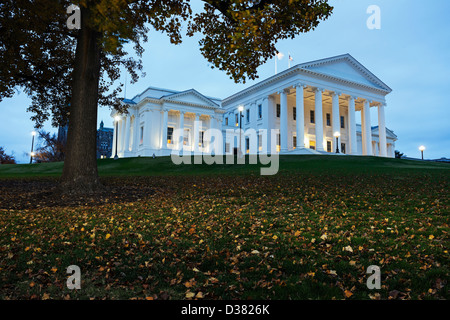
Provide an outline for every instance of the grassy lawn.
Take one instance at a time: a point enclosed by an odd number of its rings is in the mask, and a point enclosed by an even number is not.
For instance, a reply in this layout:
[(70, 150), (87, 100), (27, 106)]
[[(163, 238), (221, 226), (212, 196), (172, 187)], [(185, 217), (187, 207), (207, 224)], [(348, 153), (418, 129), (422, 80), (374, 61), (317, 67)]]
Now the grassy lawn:
[[(393, 159), (328, 156), (287, 156), (280, 159), (280, 172), (274, 176), (260, 176), (258, 165), (193, 165), (174, 166), (168, 158), (139, 158), (99, 161), (99, 172), (105, 185), (117, 183), (149, 186), (155, 191), (139, 201), (106, 204), (99, 206), (61, 207), (13, 210), (0, 207), (0, 299), (315, 299), (449, 299), (449, 213), (450, 165)], [(0, 166), (0, 182), (13, 179), (31, 181), (54, 178), (61, 174), (62, 163), (50, 164), (14, 165)], [(81, 268), (82, 289), (74, 291), (66, 289), (66, 269), (71, 264)], [(382, 279), (380, 290), (369, 290), (365, 284), (369, 276), (365, 270), (371, 265), (380, 266)]]

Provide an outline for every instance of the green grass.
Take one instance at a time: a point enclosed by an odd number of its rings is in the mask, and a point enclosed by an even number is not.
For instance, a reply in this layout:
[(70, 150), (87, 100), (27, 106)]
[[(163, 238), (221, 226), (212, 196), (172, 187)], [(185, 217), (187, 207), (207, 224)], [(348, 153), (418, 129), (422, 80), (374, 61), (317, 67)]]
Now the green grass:
[[(339, 173), (350, 174), (361, 173), (392, 172), (404, 171), (414, 172), (425, 170), (440, 170), (449, 171), (450, 164), (374, 157), (346, 156), (280, 156), (280, 173), (292, 173)], [(114, 160), (110, 159), (98, 160), (99, 176), (143, 176), (176, 175), (212, 175), (223, 174), (228, 175), (259, 174), (261, 165), (239, 165), (235, 164), (211, 165), (174, 165), (169, 157), (150, 158), (144, 157)], [(63, 166), (61, 162), (54, 163), (6, 165), (0, 166), (0, 178), (56, 177), (61, 175)]]
[[(156, 298), (185, 299), (200, 292), (205, 299), (388, 299), (391, 291), (400, 291), (399, 297), (407, 299), (449, 299), (450, 262), (449, 253), (450, 172), (447, 164), (376, 158), (323, 156), (283, 156), (280, 161), (280, 175), (259, 177), (259, 166), (220, 165), (174, 166), (168, 158), (139, 158), (98, 161), (103, 183), (146, 184), (156, 191), (141, 201), (108, 204), (97, 207), (64, 207), (17, 210), (0, 209), (0, 299), (135, 299)], [(0, 166), (0, 177), (11, 179), (44, 179), (60, 175), (62, 164)], [(71, 264), (79, 265), (82, 273), (82, 290), (71, 291), (66, 288), (66, 269)], [(379, 265), (382, 275), (382, 289), (368, 290), (366, 268), (371, 265)]]

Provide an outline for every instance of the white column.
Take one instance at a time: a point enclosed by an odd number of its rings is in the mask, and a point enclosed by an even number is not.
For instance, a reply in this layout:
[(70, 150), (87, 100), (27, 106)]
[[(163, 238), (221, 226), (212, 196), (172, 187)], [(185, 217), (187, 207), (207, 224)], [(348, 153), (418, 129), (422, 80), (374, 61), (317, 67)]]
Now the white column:
[(355, 101), (356, 97), (350, 96), (349, 100), (348, 112), (349, 126), (349, 130), (348, 134), (349, 138), (349, 142), (350, 146), (349, 145), (350, 154), (355, 155), (357, 154), (357, 138), (356, 131), (355, 110)]
[(269, 154), (272, 152), (271, 147), (271, 128), (272, 130), (271, 123), (271, 115), (269, 105), (269, 98), (265, 96), (262, 100), (262, 114), (263, 128), (267, 128), (266, 136), (267, 134), (267, 141), (265, 145), (263, 145), (263, 149), (262, 153)]
[[(210, 141), (205, 139), (205, 132), (204, 135), (204, 139), (203, 148), (203, 152), (209, 152), (210, 145)], [(205, 124), (204, 131), (206, 132), (208, 128), (211, 128), (212, 122), (213, 121), (211, 116), (208, 116), (207, 124)]]
[(140, 121), (139, 110), (136, 110), (135, 114), (134, 123), (134, 128), (133, 147), (133, 152), (137, 152), (138, 151), (140, 140), (139, 142), (140, 136)]
[(323, 116), (322, 97), (323, 89), (319, 88), (315, 88), (315, 126), (316, 146), (316, 150), (319, 151), (324, 151), (323, 142)]
[(362, 147), (361, 154), (364, 155), (366, 155), (367, 154), (366, 149), (366, 135), (365, 128), (364, 111), (364, 106), (361, 110), (361, 129)]
[(200, 129), (201, 125), (200, 120), (200, 114), (196, 113), (195, 115), (194, 130), (193, 145), (193, 149), (194, 153), (199, 153), (199, 145)]
[(304, 91), (305, 85), (301, 84), (297, 84), (295, 88), (296, 88), (296, 131), (297, 143), (296, 147), (297, 149), (305, 147), (304, 142)]
[(339, 99), (340, 93), (336, 92), (332, 92), (332, 131), (333, 139), (332, 139), (334, 147), (332, 150), (340, 149), (339, 143), (340, 139), (339, 137), (337, 140), (338, 145), (335, 145), (336, 143), (336, 137), (333, 135), (337, 132), (341, 133), (340, 128), (340, 120), (339, 103)]
[(122, 117), (119, 123), (119, 133), (118, 137), (119, 141), (118, 146), (118, 152), (121, 153), (124, 151), (124, 141), (125, 121)]
[(162, 130), (162, 134), (161, 149), (167, 149), (167, 134), (168, 116), (168, 109), (163, 108), (163, 120), (161, 130)]
[(288, 107), (287, 98), (287, 90), (283, 90), (277, 93), (280, 95), (280, 152), (284, 152), (288, 151), (288, 114), (287, 105)]
[(365, 149), (366, 155), (370, 155), (369, 156), (373, 155), (372, 148), (372, 132), (371, 128), (370, 111), (370, 101), (366, 100), (365, 99), (363, 113), (364, 111), (364, 121), (365, 145)]
[(179, 127), (180, 131), (180, 135), (178, 138), (178, 150), (183, 150), (184, 140), (184, 116), (185, 112), (184, 111), (180, 111)]
[(381, 103), (378, 107), (379, 136), (380, 154), (381, 157), (387, 157), (387, 146), (386, 135), (385, 114), (385, 109), (384, 111), (385, 105)]
[(146, 148), (150, 148), (154, 146), (152, 146), (151, 137), (152, 137), (151, 130), (151, 124), (152, 112), (151, 110), (147, 110), (145, 111), (144, 112), (144, 124), (143, 143), (143, 147)]
[(116, 137), (118, 129), (118, 124), (116, 120), (114, 118), (113, 126), (114, 124), (113, 135), (113, 139), (112, 152), (112, 156), (111, 156), (113, 159), (116, 153)]
[(126, 117), (125, 122), (125, 129), (124, 140), (125, 138), (124, 145), (124, 153), (130, 152), (129, 151), (130, 131), (131, 117), (131, 116), (129, 113)]
[[(209, 129), (218, 129), (219, 119), (216, 115), (212, 115), (211, 117), (210, 115), (209, 125)], [(212, 138), (210, 135), (210, 139), (208, 142), (208, 147), (207, 152), (210, 153), (211, 153), (212, 149)], [(217, 150), (214, 151), (217, 152)]]
[(113, 131), (113, 143), (111, 155), (111, 158), (114, 158), (114, 156), (116, 153), (116, 137), (117, 123), (116, 119), (114, 119), (113, 126), (114, 126)]

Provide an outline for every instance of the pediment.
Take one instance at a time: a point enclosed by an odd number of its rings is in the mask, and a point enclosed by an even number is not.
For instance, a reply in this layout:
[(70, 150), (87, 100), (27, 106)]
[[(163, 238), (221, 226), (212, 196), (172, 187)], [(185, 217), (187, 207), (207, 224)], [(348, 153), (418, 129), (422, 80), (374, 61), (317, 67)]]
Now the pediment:
[(372, 73), (368, 70), (360, 63), (349, 54), (339, 56), (320, 60), (319, 60), (299, 65), (300, 68), (308, 70), (315, 73), (357, 83), (364, 85), (391, 92), (392, 90)]
[[(397, 139), (397, 135), (392, 131), (390, 129), (386, 128), (386, 137), (391, 139), (395, 140)], [(377, 126), (373, 127), (372, 128), (372, 134), (377, 135), (379, 135), (379, 127)]]
[(184, 103), (196, 105), (202, 105), (210, 107), (215, 107), (217, 109), (218, 105), (197, 91), (193, 89), (192, 89), (190, 90), (189, 90), (162, 97), (165, 101), (171, 101), (180, 103)]

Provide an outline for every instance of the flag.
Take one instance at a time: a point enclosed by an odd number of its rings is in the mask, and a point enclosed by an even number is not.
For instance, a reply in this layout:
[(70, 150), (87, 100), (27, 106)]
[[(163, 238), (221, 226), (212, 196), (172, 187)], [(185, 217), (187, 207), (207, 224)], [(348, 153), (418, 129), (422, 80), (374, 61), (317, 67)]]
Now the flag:
[(289, 69), (291, 66), (291, 61), (293, 61), (294, 60), (290, 53), (288, 53), (289, 55), (288, 63)]

